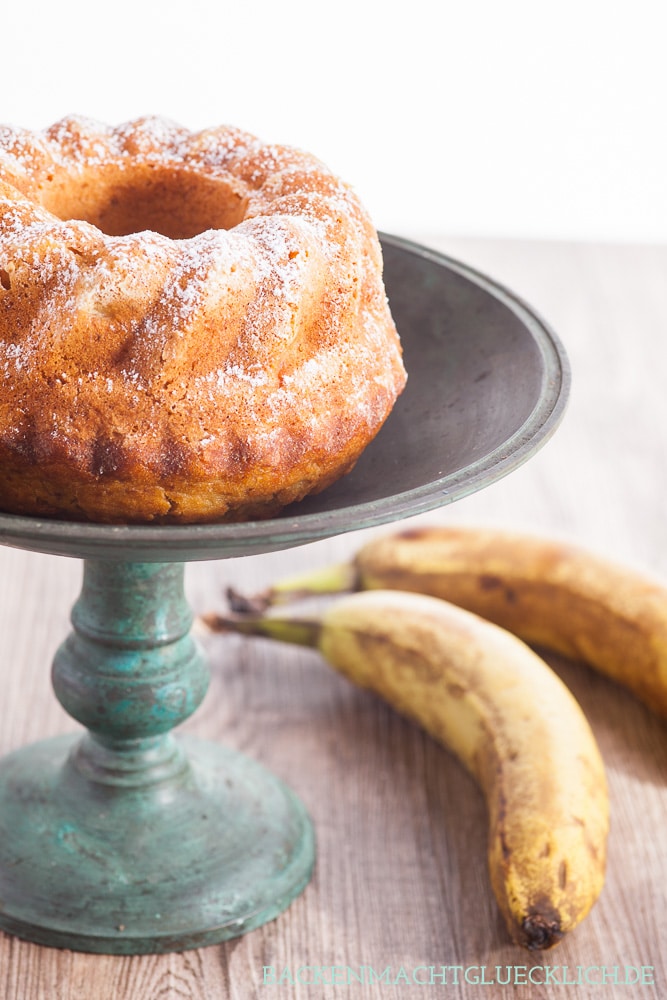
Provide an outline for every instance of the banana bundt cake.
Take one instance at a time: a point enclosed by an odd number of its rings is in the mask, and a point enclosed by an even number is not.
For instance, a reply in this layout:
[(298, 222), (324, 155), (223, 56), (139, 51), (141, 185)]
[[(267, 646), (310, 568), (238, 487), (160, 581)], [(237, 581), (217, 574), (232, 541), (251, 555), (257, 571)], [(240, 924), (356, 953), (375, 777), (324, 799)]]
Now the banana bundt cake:
[(231, 126), (193, 132), (161, 118), (147, 117), (113, 128), (79, 117), (69, 117), (42, 132), (0, 128), (0, 508), (6, 512), (108, 522), (236, 521), (269, 516), (347, 473), (383, 424), (405, 382), (400, 345), (383, 288), (381, 250), (375, 230), (354, 192), (315, 158), (293, 148), (267, 144)]

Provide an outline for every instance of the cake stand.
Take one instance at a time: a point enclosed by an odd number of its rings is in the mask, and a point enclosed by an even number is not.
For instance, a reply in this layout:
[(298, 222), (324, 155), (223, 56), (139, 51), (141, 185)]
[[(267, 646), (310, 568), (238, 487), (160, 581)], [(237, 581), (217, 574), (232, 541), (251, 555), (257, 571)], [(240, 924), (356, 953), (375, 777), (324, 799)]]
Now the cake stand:
[(82, 734), (50, 738), (14, 752), (0, 761), (0, 928), (31, 941), (83, 951), (125, 954), (177, 951), (236, 937), (277, 916), (307, 886), (314, 860), (314, 836), (307, 813), (298, 798), (264, 767), (231, 749), (170, 732), (197, 708), (207, 689), (208, 670), (190, 630), (192, 616), (183, 594), (184, 563), (191, 560), (218, 559), (288, 548), (338, 533), (384, 523), (447, 504), (502, 477), (531, 456), (559, 424), (570, 379), (565, 354), (550, 328), (517, 296), (464, 265), (405, 240), (384, 235), (385, 283), (404, 347), (409, 384), (385, 426), (350, 475), (325, 492), (290, 508), (274, 520), (225, 525), (169, 526), (110, 526), (0, 515), (0, 544), (84, 559), (83, 587), (72, 613), (73, 631), (58, 649), (53, 666), (53, 689), (64, 708), (86, 728)]

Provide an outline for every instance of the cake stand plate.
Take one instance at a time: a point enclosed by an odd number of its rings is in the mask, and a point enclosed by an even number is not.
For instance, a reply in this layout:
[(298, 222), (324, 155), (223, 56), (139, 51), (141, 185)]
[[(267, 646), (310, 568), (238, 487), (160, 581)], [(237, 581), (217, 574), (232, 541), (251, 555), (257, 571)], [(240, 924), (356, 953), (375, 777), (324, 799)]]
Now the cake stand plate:
[(287, 907), (309, 881), (314, 861), (314, 835), (308, 815), (298, 798), (264, 767), (233, 750), (170, 732), (199, 706), (209, 681), (206, 663), (190, 632), (192, 616), (183, 593), (183, 563), (284, 549), (341, 532), (384, 523), (439, 507), (487, 485), (519, 466), (550, 436), (562, 416), (569, 385), (568, 361), (556, 337), (535, 312), (509, 291), (466, 266), (408, 241), (383, 235), (386, 288), (404, 347), (408, 386), (382, 430), (349, 476), (318, 496), (289, 508), (274, 520), (225, 525), (169, 526), (99, 525), (0, 515), (0, 544), (84, 559), (83, 587), (72, 613), (73, 630), (57, 651), (53, 666), (54, 692), (65, 709), (86, 728), (84, 734), (52, 738), (18, 750), (0, 761), (0, 928), (37, 943), (86, 951), (125, 954), (182, 950), (233, 938), (271, 919)]

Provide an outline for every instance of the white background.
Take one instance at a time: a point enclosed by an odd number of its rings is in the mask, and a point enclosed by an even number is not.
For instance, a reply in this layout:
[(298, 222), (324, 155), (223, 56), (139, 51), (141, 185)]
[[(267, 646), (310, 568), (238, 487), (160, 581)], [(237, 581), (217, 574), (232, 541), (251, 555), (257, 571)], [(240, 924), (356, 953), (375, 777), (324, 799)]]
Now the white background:
[(114, 124), (147, 113), (159, 113), (194, 128), (231, 122), (268, 140), (295, 144), (319, 156), (358, 190), (379, 228), (399, 233), (631, 241), (667, 240), (667, 62), (662, 0), (456, 0), (405, 0), (401, 5), (360, 0), (241, 0), (237, 3), (163, 0), (161, 4), (127, 0), (98, 4), (66, 0), (42, 4), (29, 0), (2, 7), (0, 74), (2, 98), (0, 121), (39, 129), (73, 111)]

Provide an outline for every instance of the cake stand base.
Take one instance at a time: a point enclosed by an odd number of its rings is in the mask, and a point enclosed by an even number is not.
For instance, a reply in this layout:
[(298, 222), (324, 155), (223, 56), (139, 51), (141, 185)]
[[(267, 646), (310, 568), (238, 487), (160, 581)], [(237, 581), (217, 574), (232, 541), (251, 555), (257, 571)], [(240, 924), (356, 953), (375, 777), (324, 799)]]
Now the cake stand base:
[[(39, 944), (97, 953), (130, 954), (172, 952), (216, 943), (242, 934), (278, 916), (303, 889), (311, 876), (314, 854), (313, 829), (301, 803), (276, 777), (252, 760), (228, 748), (189, 738), (172, 739), (169, 755), (161, 745), (154, 783), (133, 788), (132, 756), (118, 773), (116, 784), (98, 782), (91, 770), (91, 737), (65, 736), (42, 741), (4, 757), (0, 766), (0, 867), (4, 873), (0, 910), (0, 928)], [(146, 748), (140, 753), (145, 770)]]

